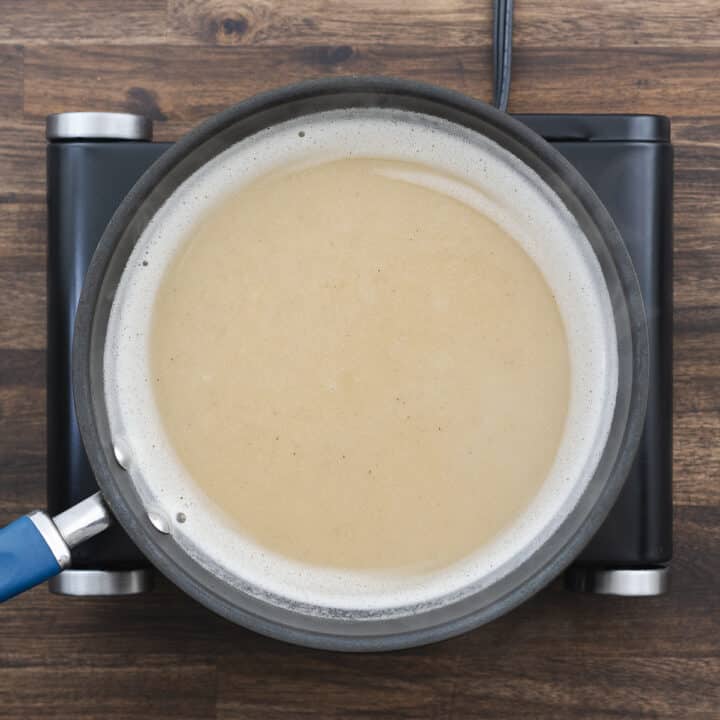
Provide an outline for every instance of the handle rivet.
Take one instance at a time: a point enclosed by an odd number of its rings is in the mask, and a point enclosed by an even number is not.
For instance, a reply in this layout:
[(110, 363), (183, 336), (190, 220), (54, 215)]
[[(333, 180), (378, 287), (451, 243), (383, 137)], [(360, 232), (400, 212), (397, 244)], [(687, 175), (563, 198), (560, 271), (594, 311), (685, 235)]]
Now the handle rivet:
[(129, 454), (127, 450), (118, 444), (113, 444), (113, 451), (115, 459), (119, 466), (124, 469), (127, 470), (129, 462)]
[(170, 530), (169, 524), (166, 518), (162, 515), (156, 512), (150, 511), (147, 515), (150, 522), (157, 531), (164, 534), (169, 534)]

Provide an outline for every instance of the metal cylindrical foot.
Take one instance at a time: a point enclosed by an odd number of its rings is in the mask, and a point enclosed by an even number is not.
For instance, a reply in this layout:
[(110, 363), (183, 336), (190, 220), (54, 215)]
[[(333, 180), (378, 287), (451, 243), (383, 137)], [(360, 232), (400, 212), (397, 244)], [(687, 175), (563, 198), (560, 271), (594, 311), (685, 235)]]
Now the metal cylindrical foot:
[(151, 119), (137, 114), (105, 112), (67, 112), (47, 116), (46, 124), (46, 138), (50, 141), (82, 140), (91, 141), (117, 140), (132, 141), (152, 141), (153, 123)]
[(150, 591), (153, 587), (154, 577), (152, 569), (147, 568), (124, 571), (111, 571), (75, 569), (65, 570), (48, 581), (49, 590), (56, 594), (75, 596), (117, 596), (138, 594)]
[(669, 587), (669, 567), (620, 569), (585, 567), (571, 567), (565, 574), (565, 587), (573, 591), (586, 592), (607, 595), (637, 597), (654, 596), (666, 593)]

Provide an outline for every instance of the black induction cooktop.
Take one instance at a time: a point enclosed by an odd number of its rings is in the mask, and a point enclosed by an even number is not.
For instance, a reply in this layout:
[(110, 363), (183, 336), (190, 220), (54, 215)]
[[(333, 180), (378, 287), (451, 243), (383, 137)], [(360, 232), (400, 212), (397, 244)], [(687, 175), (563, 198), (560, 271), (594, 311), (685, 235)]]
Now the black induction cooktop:
[[(651, 595), (665, 592), (672, 549), (672, 190), (673, 162), (669, 119), (657, 116), (605, 115), (518, 115), (514, 116), (550, 141), (583, 175), (609, 210), (626, 242), (642, 287), (648, 322), (650, 346), (650, 387), (646, 425), (638, 454), (621, 495), (603, 526), (566, 574), (566, 585), (573, 589), (620, 595)], [(49, 513), (54, 516), (98, 490), (82, 446), (71, 397), (70, 362), (74, 315), (87, 266), (105, 227), (120, 202), (141, 174), (171, 145), (151, 142), (152, 123), (144, 118), (91, 113), (55, 116), (48, 124), (47, 169), (48, 226), (48, 364), (47, 393), (48, 469), (47, 484)], [(118, 525), (72, 550), (72, 567), (49, 581), (51, 590), (62, 594), (85, 595), (127, 594), (149, 590), (153, 576), (146, 560)]]

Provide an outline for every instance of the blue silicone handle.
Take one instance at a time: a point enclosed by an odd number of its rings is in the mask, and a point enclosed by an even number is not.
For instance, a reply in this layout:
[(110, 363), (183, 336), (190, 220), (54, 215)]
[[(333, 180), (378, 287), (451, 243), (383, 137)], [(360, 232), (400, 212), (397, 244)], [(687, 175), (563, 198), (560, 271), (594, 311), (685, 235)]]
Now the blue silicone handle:
[(7, 600), (59, 573), (61, 568), (55, 556), (30, 518), (23, 516), (0, 530), (0, 602)]

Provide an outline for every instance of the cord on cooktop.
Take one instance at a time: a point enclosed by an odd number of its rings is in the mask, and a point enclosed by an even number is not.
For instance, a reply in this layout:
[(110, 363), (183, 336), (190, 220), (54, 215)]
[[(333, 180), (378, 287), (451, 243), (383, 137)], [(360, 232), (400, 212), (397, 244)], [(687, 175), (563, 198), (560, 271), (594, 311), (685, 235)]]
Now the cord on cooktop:
[(513, 0), (493, 0), (493, 56), (494, 78), (494, 90), (493, 103), (500, 110), (507, 111), (511, 77), (512, 34)]

